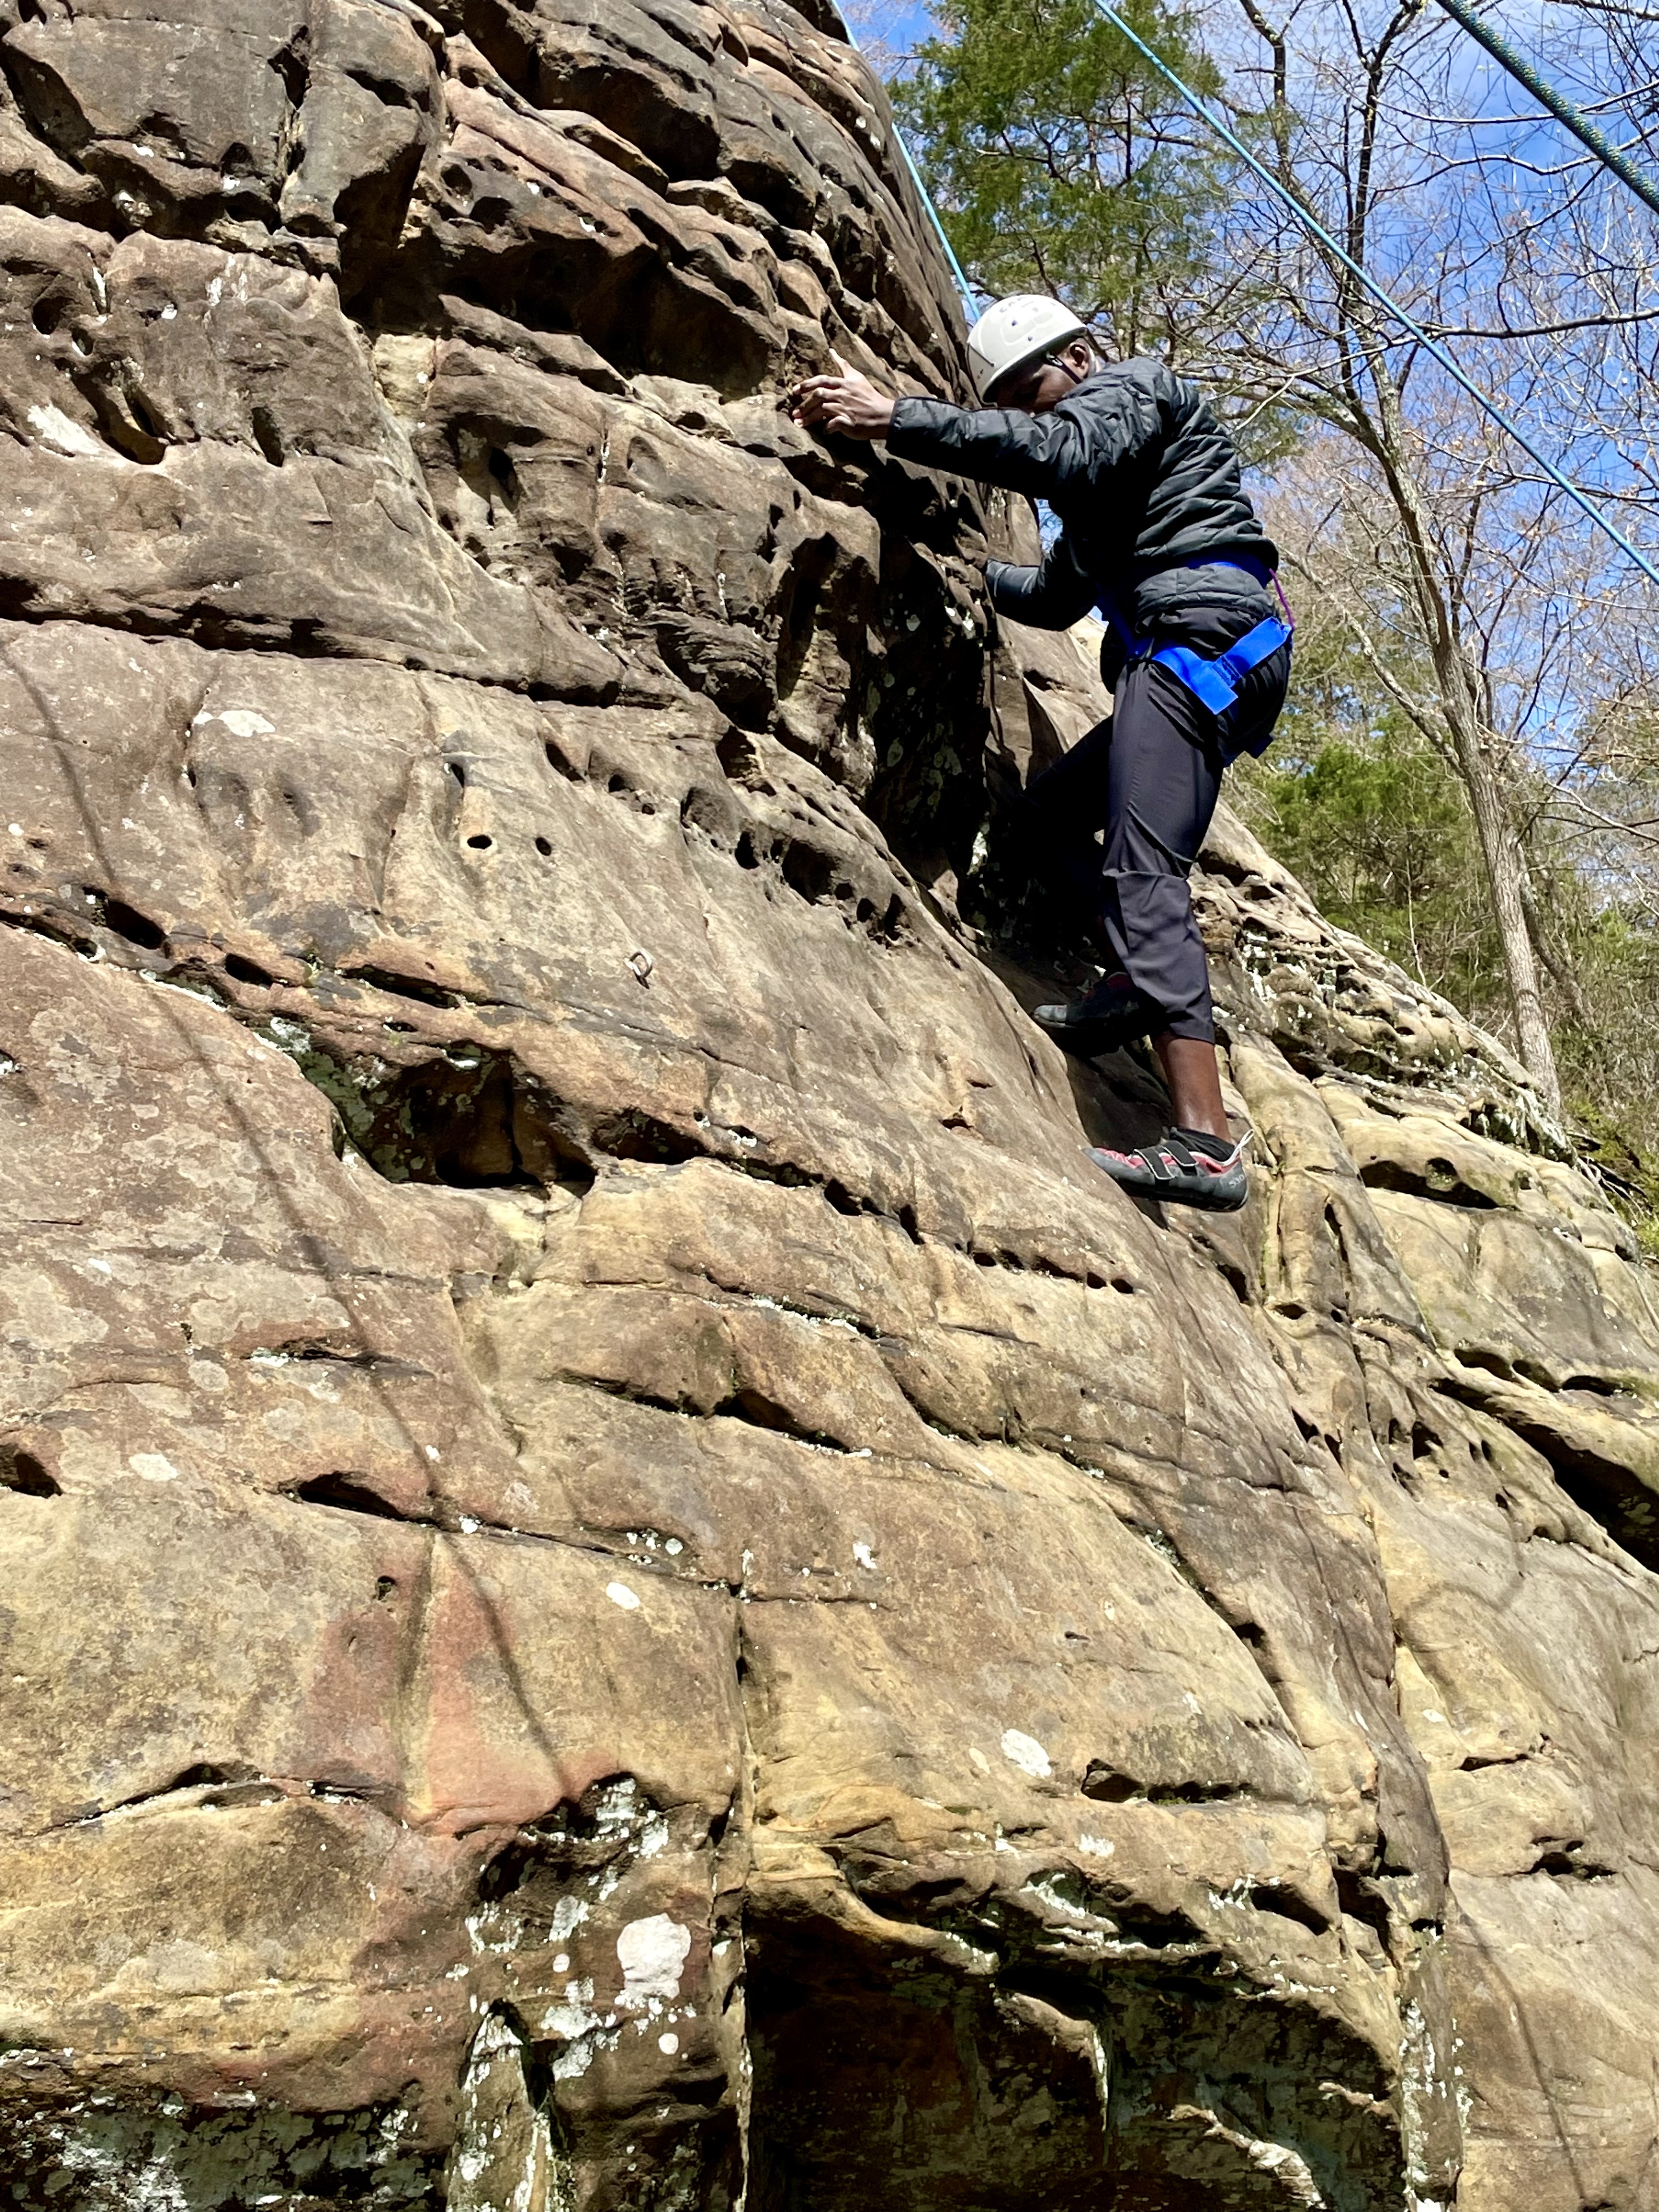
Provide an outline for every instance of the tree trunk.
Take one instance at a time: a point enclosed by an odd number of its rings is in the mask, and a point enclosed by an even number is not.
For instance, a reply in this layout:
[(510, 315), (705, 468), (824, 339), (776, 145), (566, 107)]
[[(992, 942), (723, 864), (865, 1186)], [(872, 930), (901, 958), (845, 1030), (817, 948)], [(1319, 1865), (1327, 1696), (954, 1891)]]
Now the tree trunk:
[(1479, 736), (1462, 713), (1448, 715), (1460, 773), (1469, 799), (1482, 851), (1516, 1028), (1519, 1055), (1548, 1114), (1559, 1115), (1561, 1102), (1559, 1080), (1543, 1008), (1534, 949), (1526, 915), (1526, 873), (1524, 860), (1501, 786)]
[(1377, 442), (1374, 449), (1404, 528), (1419, 612), (1434, 672), (1438, 700), (1459, 773), (1471, 805), (1482, 852), (1516, 1029), (1518, 1055), (1548, 1113), (1559, 1115), (1560, 1085), (1539, 988), (1537, 960), (1526, 914), (1528, 872), (1502, 777), (1487, 749), (1479, 680), (1467, 654), (1459, 623), (1455, 579), (1446, 574), (1414, 472), (1397, 390), (1380, 358), (1373, 356), (1369, 366), (1378, 402)]
[(1529, 867), (1522, 869), (1522, 897), (1528, 928), (1537, 954), (1570, 1006), (1576, 1019), (1587, 1033), (1595, 1030), (1595, 1016), (1577, 972), (1572, 969), (1569, 954), (1553, 933), (1539, 906)]

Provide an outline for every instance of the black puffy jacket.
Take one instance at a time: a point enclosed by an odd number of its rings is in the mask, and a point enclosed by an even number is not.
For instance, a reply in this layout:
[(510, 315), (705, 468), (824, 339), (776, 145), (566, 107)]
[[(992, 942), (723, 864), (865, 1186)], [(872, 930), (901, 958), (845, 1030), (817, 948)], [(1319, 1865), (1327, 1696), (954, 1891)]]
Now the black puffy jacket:
[(898, 457), (1047, 501), (1063, 526), (1038, 569), (992, 562), (988, 572), (994, 606), (1012, 619), (1042, 628), (1066, 628), (1107, 596), (1137, 632), (1178, 635), (1183, 607), (1237, 608), (1247, 628), (1272, 606), (1261, 586), (1240, 569), (1188, 564), (1243, 556), (1274, 569), (1278, 558), (1243, 489), (1233, 442), (1195, 387), (1154, 360), (1135, 359), (1092, 374), (1046, 415), (1002, 410), (966, 410), (940, 401), (904, 398), (896, 406), (887, 447)]

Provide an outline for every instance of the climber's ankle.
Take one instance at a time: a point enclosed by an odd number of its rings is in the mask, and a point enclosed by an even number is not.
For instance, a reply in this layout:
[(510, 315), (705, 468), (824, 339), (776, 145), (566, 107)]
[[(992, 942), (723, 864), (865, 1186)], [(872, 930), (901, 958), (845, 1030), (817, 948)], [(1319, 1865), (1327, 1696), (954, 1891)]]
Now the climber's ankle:
[(1180, 1129), (1208, 1135), (1227, 1146), (1232, 1142), (1223, 1100), (1214, 1045), (1207, 1040), (1178, 1037), (1167, 1030), (1152, 1040), (1171, 1096), (1173, 1124)]

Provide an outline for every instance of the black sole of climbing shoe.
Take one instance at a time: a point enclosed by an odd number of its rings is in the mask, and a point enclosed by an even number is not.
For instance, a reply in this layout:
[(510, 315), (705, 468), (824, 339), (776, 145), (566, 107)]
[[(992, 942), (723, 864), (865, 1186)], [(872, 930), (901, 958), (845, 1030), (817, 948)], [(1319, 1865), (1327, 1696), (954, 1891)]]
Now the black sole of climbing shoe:
[(1090, 1156), (1094, 1164), (1121, 1188), (1133, 1194), (1208, 1212), (1230, 1213), (1242, 1210), (1249, 1200), (1249, 1182), (1242, 1163), (1218, 1175), (1202, 1174), (1159, 1176), (1148, 1172), (1125, 1172), (1098, 1148), (1091, 1148)]

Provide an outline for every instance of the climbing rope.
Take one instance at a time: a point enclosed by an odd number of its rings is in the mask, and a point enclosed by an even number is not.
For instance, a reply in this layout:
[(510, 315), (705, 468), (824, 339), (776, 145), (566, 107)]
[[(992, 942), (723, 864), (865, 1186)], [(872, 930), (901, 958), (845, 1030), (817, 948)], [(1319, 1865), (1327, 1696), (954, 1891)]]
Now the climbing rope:
[[(918, 196), (928, 216), (948, 262), (965, 308), (969, 328), (977, 321), (981, 312), (977, 296), (951, 245), (936, 207), (902, 133), (895, 122), (892, 125), (893, 135)], [(855, 52), (862, 52), (851, 23), (842, 17), (848, 40)]]
[(1513, 419), (1485, 393), (1447, 352), (1340, 245), (1291, 191), (1281, 184), (1233, 131), (1135, 31), (1109, 0), (1091, 0), (1096, 8), (1167, 81), (1207, 126), (1239, 157), (1302, 225), (1453, 379), (1574, 504), (1658, 587), (1659, 570), (1615, 526), (1586, 493), (1536, 448)]
[[(1342, 246), (1294, 194), (1281, 184), (1226, 124), (1131, 27), (1109, 0), (1092, 0), (1096, 8), (1163, 76), (1207, 126), (1243, 161), (1300, 223), (1430, 355), (1534, 464), (1656, 586), (1659, 586), (1659, 571), (1577, 485), (1537, 449), (1516, 422), (1483, 392), (1451, 356)], [(1595, 150), (1658, 210), (1659, 194), (1590, 124), (1539, 80), (1530, 84), (1528, 74), (1521, 77), (1556, 112), (1586, 140), (1601, 142)], [(980, 311), (974, 290), (948, 239), (940, 216), (902, 133), (895, 127), (895, 137), (916, 191), (942, 246), (967, 309), (969, 325), (977, 320)], [(1489, 34), (1462, 0), (1439, 0), (1441, 4), (1468, 27), (1495, 53), (1504, 42)], [(856, 52), (860, 49), (849, 24), (847, 33)], [(1528, 67), (1515, 55), (1517, 73)]]
[(1640, 198), (1653, 212), (1659, 213), (1659, 185), (1634, 165), (1584, 113), (1563, 96), (1465, 0), (1438, 0), (1438, 4), (1517, 82), (1595, 155), (1598, 160)]
[(976, 296), (950, 242), (939, 214), (903, 136), (895, 124), (893, 132), (910, 177), (946, 256), (965, 307), (969, 328), (978, 320), (981, 311)]

